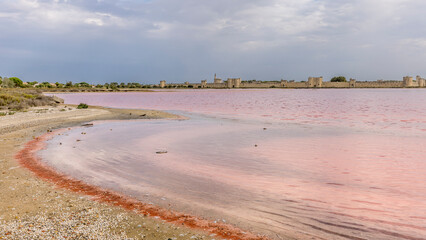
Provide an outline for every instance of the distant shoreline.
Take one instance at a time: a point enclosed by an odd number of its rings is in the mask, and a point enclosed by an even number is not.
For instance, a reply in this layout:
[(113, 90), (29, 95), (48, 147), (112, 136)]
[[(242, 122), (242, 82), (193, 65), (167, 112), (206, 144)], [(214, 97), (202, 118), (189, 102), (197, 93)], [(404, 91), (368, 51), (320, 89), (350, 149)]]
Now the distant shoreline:
[(229, 78), (225, 81), (223, 81), (215, 75), (213, 83), (208, 83), (207, 80), (203, 80), (199, 83), (191, 83), (187, 82), (183, 83), (171, 83), (167, 84), (165, 80), (160, 81), (160, 83), (154, 87), (165, 88), (184, 88), (201, 89), (205, 88), (222, 89), (245, 88), (277, 88), (288, 89), (335, 88), (341, 89), (342, 88), (426, 88), (426, 80), (417, 75), (415, 80), (409, 76), (403, 77), (403, 81), (393, 80), (361, 81), (358, 81), (352, 78), (348, 81), (343, 77), (339, 80), (324, 81), (323, 77), (309, 77), (307, 81), (303, 81), (297, 82), (293, 80), (269, 81), (243, 80), (240, 78)]

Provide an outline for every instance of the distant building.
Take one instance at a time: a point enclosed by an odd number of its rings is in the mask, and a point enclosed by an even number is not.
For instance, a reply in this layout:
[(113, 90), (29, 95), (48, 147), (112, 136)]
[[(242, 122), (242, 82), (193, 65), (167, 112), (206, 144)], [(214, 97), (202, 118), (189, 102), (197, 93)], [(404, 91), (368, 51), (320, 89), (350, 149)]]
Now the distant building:
[(308, 83), (307, 87), (314, 88), (318, 88), (322, 87), (323, 79), (322, 75), (321, 77), (309, 77), (308, 80), (307, 85)]
[(222, 83), (222, 79), (216, 77), (216, 73), (214, 76), (214, 82), (215, 84), (219, 84)]
[(411, 87), (413, 84), (413, 77), (409, 76), (405, 76), (404, 78), (403, 76), (403, 86), (406, 87)]
[(241, 84), (241, 78), (228, 78), (227, 81), (227, 87), (230, 88), (239, 88)]
[(189, 83), (189, 82), (174, 84), (166, 84), (165, 80), (161, 81), (159, 86), (163, 88), (172, 86), (177, 87), (204, 88), (215, 88), (219, 89), (224, 88), (392, 88), (415, 87), (426, 87), (426, 80), (418, 75), (414, 81), (412, 77), (408, 76), (404, 77), (402, 81), (398, 80), (382, 80), (382, 79), (375, 81), (358, 81), (352, 78), (348, 81), (344, 82), (332, 82), (330, 81), (324, 82), (322, 77), (309, 77), (307, 81), (303, 81), (297, 82), (294, 80), (268, 81), (254, 81), (256, 80), (243, 81), (239, 78), (229, 78), (224, 82), (214, 74), (214, 83), (208, 83), (207, 80), (202, 80), (198, 83)]

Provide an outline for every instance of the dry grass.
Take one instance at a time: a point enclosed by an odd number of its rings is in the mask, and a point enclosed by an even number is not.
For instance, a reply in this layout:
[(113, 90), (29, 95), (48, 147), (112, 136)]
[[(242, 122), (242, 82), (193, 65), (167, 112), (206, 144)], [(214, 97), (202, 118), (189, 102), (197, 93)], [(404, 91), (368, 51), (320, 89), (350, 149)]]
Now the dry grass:
[(23, 89), (0, 89), (0, 110), (14, 110), (12, 111), (22, 110), (26, 109), (30, 107), (45, 106), (53, 106), (56, 104), (52, 97), (44, 96), (41, 91), (37, 90)]

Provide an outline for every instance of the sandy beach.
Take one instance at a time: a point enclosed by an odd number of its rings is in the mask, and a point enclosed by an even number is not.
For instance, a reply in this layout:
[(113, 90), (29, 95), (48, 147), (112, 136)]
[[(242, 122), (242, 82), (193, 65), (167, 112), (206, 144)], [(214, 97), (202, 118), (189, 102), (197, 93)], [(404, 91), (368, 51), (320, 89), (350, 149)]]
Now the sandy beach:
[(149, 217), (106, 204), (93, 201), (88, 197), (60, 189), (53, 185), (36, 177), (33, 173), (19, 165), (15, 158), (16, 154), (23, 149), (26, 143), (53, 129), (75, 126), (88, 121), (96, 120), (168, 118), (177, 116), (163, 112), (143, 110), (126, 110), (99, 108), (92, 108), (80, 110), (71, 105), (66, 106), (62, 105), (57, 107), (48, 107), (34, 108), (27, 111), (0, 117), (0, 235), (0, 239), (157, 239), (210, 239), (214, 237), (196, 230), (167, 223), (160, 219)]

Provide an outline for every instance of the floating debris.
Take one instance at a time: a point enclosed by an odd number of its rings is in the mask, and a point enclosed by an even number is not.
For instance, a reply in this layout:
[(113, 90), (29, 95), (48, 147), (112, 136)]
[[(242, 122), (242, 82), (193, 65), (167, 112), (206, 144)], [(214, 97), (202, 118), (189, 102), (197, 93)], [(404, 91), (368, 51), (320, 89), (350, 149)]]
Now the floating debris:
[(85, 123), (87, 124), (82, 124), (81, 126), (87, 127), (91, 127), (95, 124), (91, 123)]
[(157, 151), (156, 154), (164, 154), (169, 153), (167, 151), (163, 150), (161, 151)]

